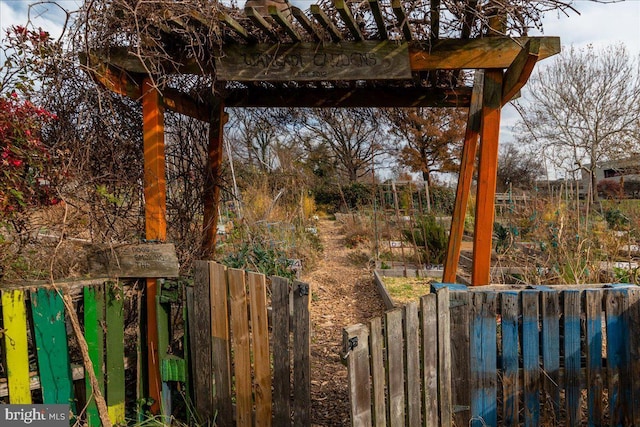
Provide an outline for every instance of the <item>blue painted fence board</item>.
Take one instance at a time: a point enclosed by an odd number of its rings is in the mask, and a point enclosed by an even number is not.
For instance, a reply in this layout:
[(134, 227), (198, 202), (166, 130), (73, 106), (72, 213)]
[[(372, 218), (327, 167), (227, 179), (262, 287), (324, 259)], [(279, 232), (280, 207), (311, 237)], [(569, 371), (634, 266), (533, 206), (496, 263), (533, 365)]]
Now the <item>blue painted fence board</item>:
[(519, 293), (515, 292), (506, 292), (501, 295), (501, 320), (502, 342), (501, 364), (503, 372), (502, 379), (503, 403), (503, 426), (519, 426), (519, 401), (518, 397), (519, 385), (519, 329), (518, 325), (519, 309)]
[(497, 425), (497, 346), (496, 313), (496, 292), (477, 292), (472, 294), (472, 302), (470, 336), (471, 388), (471, 426)]
[(629, 425), (632, 416), (629, 401), (630, 394), (629, 385), (629, 343), (628, 338), (629, 334), (628, 323), (626, 319), (627, 299), (627, 290), (606, 290), (605, 295), (607, 346), (607, 356), (609, 399), (609, 407), (610, 425), (617, 426)]
[(542, 365), (544, 374), (543, 379), (543, 392), (542, 401), (546, 408), (542, 411), (543, 423), (550, 425), (554, 425), (560, 422), (560, 332), (559, 321), (560, 317), (559, 296), (559, 292), (547, 289), (540, 293), (541, 297), (541, 311), (542, 333), (541, 347), (542, 353)]
[(564, 349), (565, 371), (565, 388), (567, 421), (566, 425), (571, 426), (575, 426), (580, 425), (580, 402), (581, 398), (580, 381), (580, 363), (581, 359), (580, 334), (580, 291), (574, 290), (564, 291)]
[(540, 420), (540, 382), (539, 359), (540, 352), (539, 345), (538, 306), (538, 291), (522, 291), (522, 317), (523, 315), (522, 338), (523, 369), (524, 377), (524, 423), (525, 427), (538, 427)]
[(593, 427), (602, 425), (603, 405), (604, 396), (603, 383), (602, 354), (602, 347), (603, 343), (602, 334), (602, 291), (598, 290), (587, 290), (585, 293), (585, 328), (586, 356), (586, 375), (588, 419), (588, 426)]

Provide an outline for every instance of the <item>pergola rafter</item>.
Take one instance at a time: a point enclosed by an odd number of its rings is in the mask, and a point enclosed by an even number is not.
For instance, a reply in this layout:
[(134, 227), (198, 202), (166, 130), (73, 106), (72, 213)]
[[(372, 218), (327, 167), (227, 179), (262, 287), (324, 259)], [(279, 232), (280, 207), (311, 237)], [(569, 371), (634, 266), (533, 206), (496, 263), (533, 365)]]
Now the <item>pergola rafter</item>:
[[(308, 13), (277, 0), (270, 6), (254, 7), (254, 0), (243, 11), (218, 9), (210, 19), (188, 12), (162, 14), (165, 19), (148, 24), (170, 40), (159, 55), (140, 55), (139, 46), (105, 46), (87, 51), (81, 59), (96, 81), (111, 91), (143, 102), (145, 153), (145, 189), (151, 191), (147, 203), (147, 239), (165, 240), (166, 224), (158, 186), (150, 177), (164, 173), (157, 165), (163, 164), (162, 139), (162, 111), (167, 109), (208, 122), (210, 129), (202, 247), (203, 257), (211, 256), (215, 247), (219, 178), (225, 117), (224, 107), (447, 107), (470, 108), (444, 276), (444, 282), (455, 282), (464, 221), (476, 155), (479, 151), (477, 206), (474, 243), (473, 285), (489, 285), (500, 111), (503, 105), (513, 98), (525, 84), (537, 62), (560, 52), (560, 40), (556, 37), (509, 37), (497, 34), (505, 22), (499, 16), (489, 17), (488, 37), (470, 38), (476, 19), (476, 1), (470, 0), (461, 15), (461, 37), (457, 39), (440, 39), (442, 7), (440, 0), (429, 0), (424, 20), (430, 23), (429, 31), (419, 31), (413, 18), (415, 11), (404, 10), (403, 2), (392, 0), (390, 7), (375, 0), (368, 0), (354, 13), (354, 2), (334, 0), (332, 5), (312, 5)], [(199, 93), (186, 92), (171, 86), (169, 75), (211, 76), (211, 87)], [(184, 33), (194, 26), (213, 36), (190, 50)], [(477, 70), (473, 86), (466, 86), (464, 70)], [(149, 342), (149, 360), (157, 362), (157, 342)], [(148, 297), (155, 301), (155, 281), (148, 284)], [(156, 388), (149, 393), (158, 403), (161, 398)], [(156, 320), (149, 317), (150, 328)]]

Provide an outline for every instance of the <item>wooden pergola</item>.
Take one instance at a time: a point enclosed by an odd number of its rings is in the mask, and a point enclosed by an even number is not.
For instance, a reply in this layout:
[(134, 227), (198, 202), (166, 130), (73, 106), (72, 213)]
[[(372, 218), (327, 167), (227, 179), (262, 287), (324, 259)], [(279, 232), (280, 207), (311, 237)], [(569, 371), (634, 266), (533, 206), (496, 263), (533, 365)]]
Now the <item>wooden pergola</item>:
[[(374, 31), (363, 31), (362, 19), (356, 19), (345, 0), (334, 0), (331, 11), (314, 4), (307, 13), (296, 8), (274, 4), (259, 9), (249, 6), (242, 11), (218, 10), (215, 21), (207, 21), (195, 10), (177, 15), (167, 10), (155, 24), (159, 33), (176, 45), (172, 59), (159, 67), (172, 73), (209, 76), (212, 82), (206, 98), (175, 88), (158, 86), (152, 71), (160, 69), (139, 56), (135, 48), (117, 47), (86, 52), (83, 61), (97, 81), (112, 91), (141, 101), (143, 110), (146, 240), (164, 241), (166, 237), (166, 208), (163, 110), (168, 109), (210, 123), (207, 178), (205, 183), (203, 253), (212, 254), (215, 247), (217, 212), (225, 107), (461, 107), (469, 110), (443, 282), (455, 283), (467, 205), (477, 154), (477, 186), (472, 278), (473, 286), (489, 285), (501, 107), (515, 97), (527, 81), (537, 61), (559, 53), (561, 41), (556, 37), (507, 37), (496, 34), (503, 24), (500, 16), (493, 17), (483, 38), (470, 38), (473, 16), (466, 17), (459, 40), (439, 38), (440, 0), (431, 0), (430, 32), (421, 35), (416, 32), (399, 0), (391, 1), (394, 19), (383, 13), (378, 0), (368, 0), (367, 23)], [(181, 54), (179, 32), (190, 25), (218, 34), (220, 42), (208, 53), (210, 60), (203, 62)], [(156, 279), (147, 279), (149, 368), (150, 378), (157, 378), (158, 363), (155, 318)], [(159, 382), (150, 381), (150, 396), (160, 401)], [(475, 70), (473, 85), (467, 85), (462, 70)]]

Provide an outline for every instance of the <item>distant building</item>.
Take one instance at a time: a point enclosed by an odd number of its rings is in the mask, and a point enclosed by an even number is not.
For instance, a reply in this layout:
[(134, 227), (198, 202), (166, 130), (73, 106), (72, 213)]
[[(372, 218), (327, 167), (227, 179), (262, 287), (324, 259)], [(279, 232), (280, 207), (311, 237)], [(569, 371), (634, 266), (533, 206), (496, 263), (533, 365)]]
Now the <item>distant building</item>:
[[(611, 182), (609, 183), (623, 184), (624, 191), (627, 196), (640, 197), (640, 154), (623, 159), (619, 159), (603, 162), (597, 165), (595, 172), (595, 179), (596, 185), (600, 186), (604, 183)], [(581, 189), (581, 195), (586, 194), (590, 184), (590, 175), (588, 170), (591, 165), (586, 165), (586, 169), (582, 170)]]

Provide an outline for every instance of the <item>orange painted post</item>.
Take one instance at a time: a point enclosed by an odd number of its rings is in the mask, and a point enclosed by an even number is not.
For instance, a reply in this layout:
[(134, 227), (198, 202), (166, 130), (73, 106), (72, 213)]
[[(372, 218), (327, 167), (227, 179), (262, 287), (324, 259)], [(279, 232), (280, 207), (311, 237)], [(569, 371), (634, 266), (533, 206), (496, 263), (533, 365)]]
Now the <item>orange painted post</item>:
[[(144, 78), (142, 86), (144, 165), (145, 226), (146, 239), (150, 241), (166, 241), (166, 190), (164, 144), (164, 123), (162, 105), (160, 95), (153, 86), (150, 78)], [(161, 383), (158, 350), (158, 333), (156, 311), (157, 279), (149, 278), (146, 284), (147, 332), (148, 394), (155, 401), (150, 410), (154, 413), (158, 413), (160, 409), (161, 395)]]
[(455, 283), (462, 239), (464, 231), (464, 223), (473, 175), (480, 128), (480, 119), (482, 104), (482, 92), (484, 76), (484, 70), (477, 70), (475, 74), (474, 83), (461, 160), (460, 171), (452, 219), (443, 275), (443, 283)]
[(211, 115), (209, 133), (208, 158), (207, 169), (205, 173), (205, 185), (203, 195), (204, 217), (203, 225), (202, 258), (206, 260), (212, 260), (215, 252), (217, 232), (218, 212), (218, 206), (220, 194), (220, 188), (219, 183), (223, 151), (223, 127), (227, 120), (227, 115), (224, 111), (224, 106), (221, 100), (212, 110)]
[(498, 69), (485, 70), (480, 138), (480, 156), (479, 160), (476, 205), (476, 218), (475, 222), (472, 279), (472, 286), (489, 285), (490, 275), (492, 239), (495, 205), (495, 199), (501, 107), (503, 71)]

